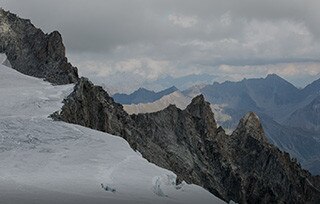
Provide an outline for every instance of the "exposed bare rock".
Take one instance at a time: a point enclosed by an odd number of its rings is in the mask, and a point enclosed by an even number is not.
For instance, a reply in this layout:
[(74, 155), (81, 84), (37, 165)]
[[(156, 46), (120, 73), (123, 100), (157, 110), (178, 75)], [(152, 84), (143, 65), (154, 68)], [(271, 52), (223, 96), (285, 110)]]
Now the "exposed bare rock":
[(215, 114), (217, 122), (229, 131), (235, 129), (240, 119), (248, 112), (253, 111), (259, 115), (263, 126), (269, 141), (277, 146), (283, 151), (289, 152), (291, 156), (297, 158), (304, 168), (306, 168), (315, 175), (320, 175), (320, 118), (319, 110), (316, 99), (320, 94), (320, 78), (303, 89), (299, 89), (284, 79), (274, 74), (270, 74), (266, 78), (246, 79), (236, 82), (227, 81), (222, 83), (215, 83), (201, 87), (194, 87), (182, 92), (190, 96), (194, 93), (203, 94), (208, 102), (220, 105), (221, 111), (226, 117), (220, 118)]
[[(134, 137), (140, 134), (135, 131), (134, 123), (127, 113), (123, 109), (122, 105), (115, 103), (113, 99), (99, 86), (95, 86), (86, 78), (82, 77), (76, 85), (73, 92), (64, 100), (64, 105), (60, 113), (53, 114), (53, 117), (57, 119), (66, 121), (67, 122), (77, 124), (97, 130), (109, 133), (115, 135), (120, 135), (126, 139), (132, 139), (132, 146), (134, 146), (135, 139)], [(133, 134), (130, 132), (136, 132)]]
[(233, 135), (237, 134), (244, 135), (250, 135), (250, 136), (255, 138), (255, 139), (265, 143), (268, 141), (266, 137), (262, 126), (259, 117), (253, 112), (251, 112), (247, 114), (241, 119), (237, 129), (234, 131)]
[(240, 122), (237, 128), (231, 136), (230, 145), (229, 149), (231, 154), (231, 160), (236, 169), (237, 174), (241, 175), (243, 196), (241, 200), (242, 203), (246, 201), (250, 200), (250, 203), (305, 203), (308, 201), (318, 202), (320, 197), (320, 192), (309, 181), (314, 179), (308, 171), (301, 169), (301, 166), (296, 161), (291, 159), (288, 153), (283, 152), (274, 146), (268, 143), (260, 122), (257, 116), (253, 113), (248, 113)]
[(65, 56), (65, 48), (62, 42), (62, 38), (59, 32), (55, 31), (50, 34), (46, 34), (32, 25), (31, 20), (22, 19), (15, 15), (0, 8), (0, 53), (5, 53), (12, 67), (18, 71), (24, 74), (40, 78), (43, 78), (48, 81), (55, 84), (67, 84), (77, 82), (78, 78), (77, 69), (70, 64)]
[(61, 112), (53, 115), (55, 119), (78, 124), (124, 137), (134, 149), (138, 150), (148, 160), (160, 166), (171, 170), (178, 175), (178, 181), (184, 181), (202, 186), (217, 196), (227, 201), (231, 200), (241, 203), (294, 203), (319, 202), (320, 194), (317, 189), (319, 185), (319, 178), (311, 176), (309, 172), (302, 169), (298, 163), (290, 158), (289, 154), (282, 152), (274, 146), (268, 143), (258, 117), (254, 113), (250, 113), (243, 118), (232, 135), (227, 135), (221, 127), (217, 127), (211, 108), (201, 95), (194, 98), (191, 103), (184, 111), (172, 105), (161, 111), (145, 114), (129, 115), (124, 111), (122, 106), (114, 102), (112, 98), (100, 87), (95, 86), (83, 77), (75, 87), (74, 91), (65, 101)]

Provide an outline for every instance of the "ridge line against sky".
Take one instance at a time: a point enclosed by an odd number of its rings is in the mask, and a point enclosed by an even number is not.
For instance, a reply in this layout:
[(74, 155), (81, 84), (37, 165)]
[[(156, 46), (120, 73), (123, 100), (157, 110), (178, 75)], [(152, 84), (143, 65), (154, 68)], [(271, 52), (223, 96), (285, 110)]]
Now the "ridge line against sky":
[[(178, 77), (194, 74), (207, 74), (216, 76), (216, 80), (239, 80), (243, 78), (264, 77), (268, 74), (275, 73), (288, 80), (298, 87), (302, 87), (320, 77), (320, 26), (320, 1), (314, 0), (232, 0), (228, 1), (214, 0), (201, 0), (197, 1), (187, 0), (96, 0), (89, 1), (81, 0), (0, 0), (0, 5), (24, 18), (31, 19), (34, 24), (47, 32), (58, 30), (62, 33), (70, 61), (79, 68), (80, 74), (87, 76), (97, 83), (126, 92), (151, 83), (167, 76)], [(123, 79), (127, 80), (127, 84), (123, 85)]]

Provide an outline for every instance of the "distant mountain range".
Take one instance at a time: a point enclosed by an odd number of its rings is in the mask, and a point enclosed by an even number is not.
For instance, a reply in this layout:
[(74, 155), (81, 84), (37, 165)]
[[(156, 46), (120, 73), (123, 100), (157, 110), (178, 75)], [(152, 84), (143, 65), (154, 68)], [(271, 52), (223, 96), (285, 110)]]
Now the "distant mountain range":
[[(255, 111), (261, 115), (265, 115), (271, 118), (276, 122), (282, 124), (289, 124), (284, 122), (293, 115), (291, 114), (300, 109), (307, 110), (304, 107), (308, 105), (319, 96), (320, 84), (320, 80), (317, 80), (301, 90), (297, 88), (282, 78), (274, 74), (266, 76), (266, 78), (254, 79), (245, 79), (239, 82), (235, 82), (213, 83), (215, 84), (205, 86), (198, 91), (204, 95), (209, 102), (215, 104), (226, 104), (225, 113), (232, 115), (234, 120), (240, 119), (242, 114), (249, 111)], [(193, 91), (192, 87), (191, 89), (182, 92), (187, 95)], [(313, 101), (313, 107), (317, 103), (317, 101)], [(234, 127), (236, 124), (228, 124)]]
[(188, 75), (179, 77), (173, 77), (169, 75), (164, 77), (162, 77), (154, 81), (148, 82), (143, 83), (142, 86), (152, 90), (160, 90), (164, 89), (168, 87), (174, 86), (181, 90), (184, 90), (193, 86), (201, 84), (211, 84), (216, 81), (222, 82), (223, 81), (228, 80), (228, 78), (223, 78), (220, 76), (213, 75), (207, 74), (192, 74)]
[[(249, 111), (254, 111), (260, 116), (267, 135), (270, 141), (276, 145), (281, 149), (288, 152), (299, 160), (303, 166), (309, 169), (313, 174), (320, 174), (320, 136), (319, 132), (320, 126), (319, 101), (320, 79), (314, 82), (302, 89), (297, 88), (279, 76), (273, 74), (261, 79), (245, 79), (239, 82), (232, 82), (216, 83), (203, 87), (200, 91), (211, 104), (225, 104), (224, 113), (232, 117), (230, 121), (221, 121), (220, 124), (227, 129), (234, 129), (242, 115)], [(187, 95), (194, 90), (190, 89), (183, 92)]]
[(186, 96), (178, 90), (174, 92), (164, 96), (158, 100), (149, 103), (129, 104), (124, 104), (124, 109), (127, 113), (131, 114), (146, 113), (156, 112), (162, 110), (166, 108), (171, 104), (173, 104), (179, 108), (181, 109), (185, 109), (190, 103), (192, 99), (191, 97)]
[[(247, 79), (237, 82), (232, 82), (228, 81), (221, 83), (216, 82), (210, 85), (194, 86), (179, 93), (179, 97), (174, 97), (167, 95), (160, 99), (155, 101), (154, 97), (148, 100), (148, 95), (143, 95), (142, 91), (134, 92), (137, 97), (137, 92), (141, 94), (139, 97), (144, 99), (137, 104), (127, 102), (125, 106), (129, 113), (141, 113), (158, 111), (162, 108), (171, 104), (175, 104), (183, 109), (182, 104), (186, 104), (190, 102), (191, 98), (199, 94), (203, 94), (210, 103), (219, 125), (230, 131), (234, 129), (243, 115), (250, 111), (256, 112), (260, 117), (270, 142), (276, 145), (281, 149), (288, 152), (295, 157), (307, 168), (314, 174), (320, 174), (320, 102), (320, 79), (315, 81), (303, 89), (298, 89), (293, 85), (277, 75), (271, 74), (265, 78), (253, 79)], [(148, 101), (146, 104), (143, 101)]]
[(113, 95), (113, 99), (117, 102), (123, 104), (131, 104), (148, 103), (153, 102), (158, 100), (164, 96), (168, 95), (178, 90), (175, 86), (173, 86), (169, 88), (162, 91), (158, 92), (151, 91), (144, 88), (141, 88), (131, 94), (115, 94)]

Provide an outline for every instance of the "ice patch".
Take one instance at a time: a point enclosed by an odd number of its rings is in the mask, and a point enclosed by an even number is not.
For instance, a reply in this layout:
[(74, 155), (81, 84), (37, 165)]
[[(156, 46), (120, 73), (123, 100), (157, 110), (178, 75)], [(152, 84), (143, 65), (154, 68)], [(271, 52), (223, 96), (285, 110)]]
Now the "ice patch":
[(153, 186), (153, 192), (157, 195), (161, 197), (167, 197), (163, 191), (161, 187), (162, 184), (161, 179), (160, 177), (156, 177), (155, 179), (154, 177)]
[(0, 53), (0, 64), (5, 66), (8, 67), (12, 67), (11, 64), (7, 58), (6, 54), (2, 53)]

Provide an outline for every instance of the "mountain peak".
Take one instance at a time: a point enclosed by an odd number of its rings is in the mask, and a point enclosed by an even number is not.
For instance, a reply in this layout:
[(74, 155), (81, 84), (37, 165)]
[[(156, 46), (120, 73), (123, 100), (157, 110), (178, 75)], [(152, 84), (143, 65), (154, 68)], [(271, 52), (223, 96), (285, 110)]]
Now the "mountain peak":
[(269, 74), (268, 73), (267, 77), (279, 77), (277, 74), (273, 73)]
[(214, 117), (214, 113), (213, 113), (209, 103), (207, 101), (206, 102), (204, 97), (202, 94), (193, 98), (190, 104), (187, 106), (186, 111), (192, 115), (194, 117), (201, 119), (202, 123), (209, 129), (209, 132), (215, 132), (217, 129), (217, 124)]
[(174, 92), (180, 90), (178, 89), (174, 86), (172, 86), (166, 89), (156, 93), (158, 95), (159, 95), (160, 98), (166, 95), (168, 95)]
[(274, 73), (270, 74), (268, 74), (266, 78), (267, 79), (279, 79), (283, 80), (283, 78), (278, 75)]
[(172, 86), (167, 89), (168, 90), (172, 90), (177, 91), (178, 89), (176, 86)]
[(204, 98), (203, 94), (201, 94), (197, 96), (192, 99), (191, 105), (199, 105), (200, 104), (201, 105), (207, 103)]
[(16, 14), (10, 13), (11, 12), (4, 10), (1, 6), (0, 9), (0, 15), (2, 16), (7, 15), (11, 15), (18, 16)]
[(313, 95), (317, 95), (320, 94), (320, 78), (314, 81), (310, 84), (305, 87), (302, 91), (302, 97), (305, 98)]
[(281, 84), (285, 85), (284, 84), (294, 87), (296, 90), (297, 88), (285, 79), (280, 76), (276, 74), (268, 74), (265, 79), (268, 83), (268, 81), (281, 83)]
[(211, 110), (210, 105), (206, 100), (205, 102), (205, 99), (203, 95), (201, 94), (193, 98), (191, 102), (187, 107), (188, 110), (189, 108), (189, 110), (197, 108), (198, 109), (206, 109)]
[(267, 142), (267, 138), (266, 137), (260, 120), (258, 116), (253, 112), (249, 112), (241, 119), (237, 128), (235, 131), (236, 132), (244, 132), (246, 136), (247, 135), (250, 136), (260, 141)]
[(178, 90), (176, 87), (173, 86), (169, 88), (161, 91), (159, 92), (152, 91), (145, 88), (140, 88), (132, 93), (130, 94), (114, 94), (113, 97), (114, 98), (116, 102), (126, 105), (133, 104), (147, 103), (151, 103), (158, 100), (164, 96), (168, 95)]
[(260, 123), (260, 120), (258, 116), (253, 112), (250, 112), (246, 114), (243, 118), (244, 122), (252, 122), (256, 124)]
[(154, 92), (152, 91), (142, 87), (141, 87), (136, 91), (133, 93), (142, 92)]
[(13, 69), (27, 75), (39, 78), (43, 78), (48, 81), (55, 84), (68, 84), (78, 82), (78, 75), (77, 68), (72, 66), (68, 61), (65, 55), (65, 50), (60, 33), (56, 30), (50, 34), (46, 34), (32, 24), (30, 20), (20, 18), (16, 15), (2, 9), (0, 11), (0, 53), (5, 53)]

